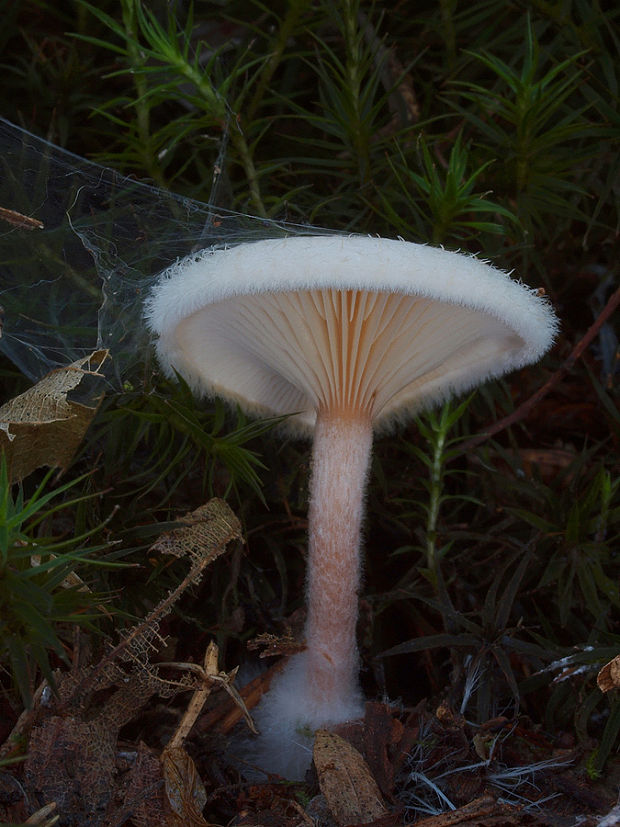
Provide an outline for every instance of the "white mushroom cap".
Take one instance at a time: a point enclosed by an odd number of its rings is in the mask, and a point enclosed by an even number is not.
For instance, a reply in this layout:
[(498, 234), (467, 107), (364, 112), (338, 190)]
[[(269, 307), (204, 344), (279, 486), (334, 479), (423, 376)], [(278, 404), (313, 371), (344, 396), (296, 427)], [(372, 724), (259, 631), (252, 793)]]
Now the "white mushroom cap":
[(376, 428), (412, 414), (422, 406), (539, 359), (552, 344), (558, 322), (547, 300), (501, 271), (475, 257), (397, 240), (352, 236), (298, 236), (245, 243), (227, 249), (207, 249), (178, 262), (163, 274), (147, 303), (148, 324), (157, 336), (157, 354), (168, 375), (178, 371), (197, 392), (221, 396), (238, 403), (247, 411), (264, 415), (296, 414), (290, 421), (301, 431), (312, 432), (318, 408), (368, 410)]

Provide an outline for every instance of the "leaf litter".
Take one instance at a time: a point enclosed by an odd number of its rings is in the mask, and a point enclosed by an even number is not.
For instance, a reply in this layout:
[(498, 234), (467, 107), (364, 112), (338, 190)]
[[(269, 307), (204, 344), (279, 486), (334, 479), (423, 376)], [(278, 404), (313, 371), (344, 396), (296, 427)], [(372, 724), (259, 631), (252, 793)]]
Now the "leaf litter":
[[(166, 642), (159, 625), (188, 587), (199, 583), (209, 565), (241, 537), (240, 523), (222, 500), (212, 500), (179, 520), (177, 527), (160, 535), (151, 550), (186, 559), (190, 567), (182, 582), (95, 663), (56, 674), (57, 696), (44, 684), (0, 751), (3, 759), (17, 755), (27, 740), (27, 755), (18, 772), (24, 795), (9, 803), (0, 797), (0, 819), (8, 825), (31, 816), (33, 824), (175, 826), (230, 822), (238, 825), (352, 827), (363, 824), (378, 827), (414, 823), (424, 827), (451, 827), (455, 825), (538, 825), (546, 827), (594, 826), (616, 804), (610, 783), (587, 782), (578, 771), (579, 750), (554, 744), (524, 716), (515, 721), (500, 717), (475, 728), (444, 702), (432, 712), (424, 703), (413, 709), (377, 702), (367, 702), (365, 720), (318, 732), (314, 749), (314, 767), (304, 784), (281, 783), (276, 777), (250, 782), (228, 763), (223, 750), (224, 733), (242, 716), (251, 725), (248, 710), (266, 689), (269, 681), (258, 680), (259, 692), (237, 691), (233, 685), (237, 670), (219, 672), (217, 645), (209, 643), (202, 664), (156, 661)], [(160, 748), (139, 740), (128, 742), (121, 732), (149, 706), (173, 700), (188, 690), (192, 693), (171, 734), (166, 735), (163, 711), (154, 717)], [(232, 723), (226, 723), (233, 708), (238, 711)]]

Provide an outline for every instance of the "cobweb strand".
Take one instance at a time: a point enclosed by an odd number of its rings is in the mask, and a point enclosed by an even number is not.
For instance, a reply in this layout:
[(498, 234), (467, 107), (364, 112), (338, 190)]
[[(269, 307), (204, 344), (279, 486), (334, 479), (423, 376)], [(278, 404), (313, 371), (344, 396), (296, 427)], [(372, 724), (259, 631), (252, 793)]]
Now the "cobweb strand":
[(316, 233), (316, 229), (232, 212), (162, 190), (80, 158), (0, 118), (0, 301), (5, 319), (0, 350), (33, 382), (55, 368), (66, 365), (101, 347), (111, 350), (107, 380), (111, 390), (121, 391), (128, 383), (139, 383), (152, 352), (143, 319), (143, 302), (162, 271), (180, 258), (205, 247), (217, 248), (267, 238)]

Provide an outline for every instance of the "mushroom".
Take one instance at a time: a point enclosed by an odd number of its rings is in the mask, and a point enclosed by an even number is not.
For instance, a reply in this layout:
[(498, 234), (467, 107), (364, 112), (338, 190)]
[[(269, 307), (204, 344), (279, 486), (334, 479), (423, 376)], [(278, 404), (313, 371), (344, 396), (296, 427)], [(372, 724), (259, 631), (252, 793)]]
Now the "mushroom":
[(355, 630), (360, 582), (360, 541), (373, 433), (457, 392), (537, 360), (551, 346), (558, 322), (547, 300), (476, 257), (403, 241), (363, 236), (297, 236), (243, 243), (231, 248), (207, 249), (178, 262), (166, 271), (148, 300), (147, 317), (157, 340), (158, 359), (169, 376), (178, 371), (198, 393), (222, 396), (255, 415), (290, 415), (287, 426), (298, 434), (313, 435), (310, 493), (305, 650), (291, 659), (261, 703), (257, 718), (266, 744), (261, 757), (266, 768), (297, 778), (310, 758), (299, 732), (361, 717), (363, 711)]

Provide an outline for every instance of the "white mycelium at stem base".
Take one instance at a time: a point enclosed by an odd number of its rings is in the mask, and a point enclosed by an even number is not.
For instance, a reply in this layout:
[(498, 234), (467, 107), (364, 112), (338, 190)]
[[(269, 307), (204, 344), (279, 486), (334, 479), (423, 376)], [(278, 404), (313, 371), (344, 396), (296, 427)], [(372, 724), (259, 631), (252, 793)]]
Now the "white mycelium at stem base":
[(309, 524), (307, 649), (289, 661), (254, 715), (262, 734), (255, 760), (267, 769), (299, 779), (310, 762), (309, 742), (301, 731), (358, 717), (363, 711), (358, 681), (355, 630), (360, 567), (359, 550), (364, 497), (373, 430), (409, 417), (421, 408), (538, 359), (551, 345), (558, 322), (546, 300), (477, 258), (416, 244), (369, 237), (300, 236), (242, 244), (230, 249), (206, 250), (171, 267), (154, 289), (146, 309), (161, 363), (171, 377), (177, 370), (198, 392), (223, 396), (252, 413), (290, 416), (289, 430), (314, 437)]

